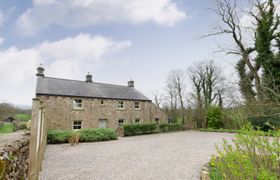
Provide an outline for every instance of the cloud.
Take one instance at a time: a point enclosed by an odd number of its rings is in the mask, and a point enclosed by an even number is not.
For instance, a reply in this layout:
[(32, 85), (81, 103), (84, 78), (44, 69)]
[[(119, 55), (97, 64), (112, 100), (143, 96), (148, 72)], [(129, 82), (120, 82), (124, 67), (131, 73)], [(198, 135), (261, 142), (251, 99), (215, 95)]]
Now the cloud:
[(147, 22), (152, 22), (160, 25), (171, 26), (177, 23), (186, 17), (186, 13), (179, 9), (177, 4), (171, 0), (101, 0), (85, 0), (81, 1), (75, 0), (33, 0), (33, 7), (27, 10), (18, 18), (17, 23), (18, 29), (27, 35), (31, 35), (42, 29), (52, 25), (58, 25), (70, 28), (77, 28), (97, 25), (97, 24), (120, 23), (126, 23), (137, 24)]
[(0, 37), (0, 44), (1, 46), (4, 42), (6, 40), (2, 37)]
[(24, 49), (20, 49), (13, 47), (0, 51), (0, 80), (1, 84), (0, 95), (1, 93), (0, 100), (6, 99), (9, 102), (16, 102), (20, 104), (31, 104), (31, 100), (34, 95), (35, 85), (36, 79), (35, 75), (37, 66), (42, 62), (46, 70), (46, 75), (67, 78), (79, 78), (83, 76), (102, 60), (111, 54), (131, 46), (131, 41), (117, 41), (101, 36), (92, 36), (88, 34), (79, 34), (79, 35), (52, 42), (44, 42), (32, 48)]

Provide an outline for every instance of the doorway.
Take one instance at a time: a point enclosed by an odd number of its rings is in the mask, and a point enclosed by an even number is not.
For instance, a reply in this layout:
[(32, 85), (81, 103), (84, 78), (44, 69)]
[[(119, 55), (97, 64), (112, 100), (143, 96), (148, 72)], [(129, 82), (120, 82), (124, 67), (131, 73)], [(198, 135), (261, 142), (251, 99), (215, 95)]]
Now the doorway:
[(107, 119), (99, 119), (99, 128), (107, 128)]

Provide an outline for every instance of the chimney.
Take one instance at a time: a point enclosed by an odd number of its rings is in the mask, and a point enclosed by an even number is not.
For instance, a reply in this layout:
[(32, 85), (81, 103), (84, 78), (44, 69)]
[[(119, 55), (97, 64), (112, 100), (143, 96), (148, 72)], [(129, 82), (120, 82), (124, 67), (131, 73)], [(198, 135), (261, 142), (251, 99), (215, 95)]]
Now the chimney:
[(134, 88), (134, 82), (135, 81), (132, 80), (128, 81), (128, 87)]
[(88, 74), (86, 76), (86, 82), (92, 82), (92, 76), (88, 71)]
[(44, 70), (45, 70), (42, 66), (42, 65), (41, 63), (37, 69), (37, 73), (36, 76), (39, 76), (44, 77)]

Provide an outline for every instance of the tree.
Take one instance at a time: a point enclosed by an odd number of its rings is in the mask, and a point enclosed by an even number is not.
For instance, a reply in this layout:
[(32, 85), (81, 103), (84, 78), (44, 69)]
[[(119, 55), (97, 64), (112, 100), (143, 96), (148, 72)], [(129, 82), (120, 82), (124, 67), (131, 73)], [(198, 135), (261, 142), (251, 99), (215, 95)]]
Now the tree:
[[(217, 0), (215, 11), (221, 19), (222, 25), (216, 27), (219, 30), (206, 36), (226, 34), (230, 35), (237, 48), (233, 50), (226, 50), (227, 54), (233, 54), (241, 56), (241, 58), (236, 67), (240, 79), (239, 84), (240, 90), (245, 100), (249, 102), (257, 100), (263, 102), (268, 100), (273, 101), (275, 100), (275, 96), (271, 96), (279, 93), (280, 85), (280, 75), (279, 77), (280, 65), (279, 54), (280, 53), (275, 54), (272, 49), (275, 45), (279, 53), (280, 42), (278, 40), (280, 36), (278, 29), (280, 23), (278, 15), (276, 13), (276, 8), (273, 0), (260, 1), (258, 0), (253, 0), (251, 10), (245, 15), (252, 17), (252, 23), (255, 27), (245, 27), (240, 25), (240, 12), (239, 14), (236, 0)], [(249, 46), (247, 45), (243, 34), (245, 29), (250, 29), (254, 39), (253, 45)], [(275, 40), (277, 44), (272, 44)], [(262, 73), (258, 72), (262, 69)]]
[(198, 127), (205, 127), (208, 123), (207, 124), (206, 113), (208, 108), (214, 105), (217, 105), (223, 108), (223, 101), (225, 97), (226, 90), (227, 90), (224, 82), (225, 80), (220, 71), (215, 65), (213, 61), (209, 61), (207, 62), (200, 62), (194, 66), (189, 68), (189, 77), (192, 83), (194, 92), (191, 93), (191, 96), (194, 101), (194, 118)]

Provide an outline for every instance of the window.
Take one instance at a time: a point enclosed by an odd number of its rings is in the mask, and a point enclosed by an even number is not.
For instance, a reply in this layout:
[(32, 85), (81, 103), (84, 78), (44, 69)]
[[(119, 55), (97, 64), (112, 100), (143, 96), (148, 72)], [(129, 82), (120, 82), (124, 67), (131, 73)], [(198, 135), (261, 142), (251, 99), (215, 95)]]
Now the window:
[(155, 118), (155, 123), (158, 124), (160, 123), (160, 119), (159, 118)]
[(140, 109), (140, 102), (135, 102), (135, 109)]
[(118, 121), (118, 125), (121, 126), (123, 126), (125, 120), (123, 119), (119, 119)]
[(135, 123), (139, 124), (140, 123), (140, 119), (136, 118), (138, 119), (135, 119)]
[(83, 128), (82, 127), (82, 121), (73, 121), (73, 129), (75, 130)]
[(124, 109), (124, 102), (122, 101), (118, 101), (118, 109)]
[(83, 108), (82, 99), (74, 99), (73, 104), (73, 108), (76, 109), (82, 109)]

